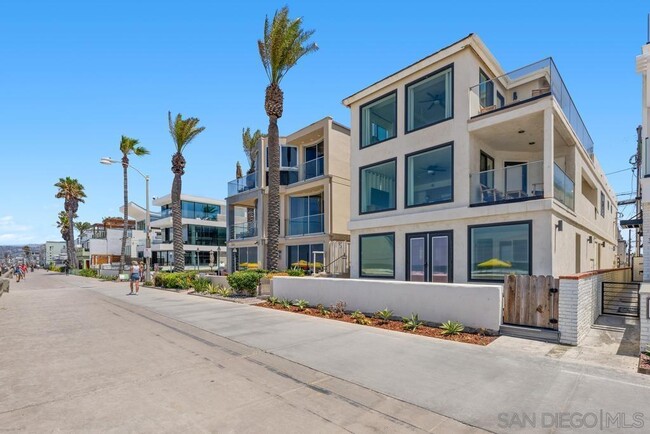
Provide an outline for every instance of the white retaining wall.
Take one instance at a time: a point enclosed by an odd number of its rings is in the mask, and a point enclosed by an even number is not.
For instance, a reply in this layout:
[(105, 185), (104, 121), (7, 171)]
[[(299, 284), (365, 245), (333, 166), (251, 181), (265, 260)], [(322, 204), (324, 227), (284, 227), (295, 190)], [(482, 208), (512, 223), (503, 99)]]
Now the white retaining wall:
[(492, 284), (464, 284), (424, 283), (388, 280), (312, 278), (308, 277), (281, 277), (277, 276), (272, 279), (272, 292), (275, 297), (290, 299), (305, 299), (312, 305), (322, 304), (326, 306), (333, 305), (342, 300), (347, 304), (346, 310), (359, 310), (365, 313), (371, 313), (387, 308), (393, 311), (393, 315), (404, 317), (416, 312), (421, 320), (433, 323), (441, 323), (449, 320), (458, 321), (469, 327), (498, 331), (502, 321), (502, 300), (503, 286)]
[(645, 351), (650, 345), (650, 313), (648, 310), (648, 305), (650, 298), (650, 283), (642, 283), (640, 290), (640, 351)]
[(631, 271), (628, 267), (623, 269), (607, 270), (590, 272), (569, 276), (560, 277), (559, 298), (559, 321), (560, 343), (571, 345), (579, 345), (586, 336), (592, 326), (602, 311), (602, 282), (631, 282)]

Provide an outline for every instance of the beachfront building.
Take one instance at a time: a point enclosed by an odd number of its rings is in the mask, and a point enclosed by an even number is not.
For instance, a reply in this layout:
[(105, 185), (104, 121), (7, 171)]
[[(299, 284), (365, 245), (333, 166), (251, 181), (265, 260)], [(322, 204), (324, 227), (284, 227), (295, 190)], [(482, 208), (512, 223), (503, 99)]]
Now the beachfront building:
[[(181, 194), (181, 205), (185, 262), (186, 270), (210, 271), (225, 270), (227, 265), (226, 246), (226, 218), (225, 213), (226, 205), (225, 201), (212, 198)], [(151, 225), (154, 235), (152, 239), (152, 263), (155, 268), (163, 270), (170, 270), (173, 266), (173, 221), (171, 209), (171, 195), (167, 195), (153, 199), (153, 204), (160, 207), (160, 212), (153, 215)], [(137, 210), (129, 210), (130, 216), (138, 211), (144, 220), (143, 208)]]
[[(347, 226), (349, 217), (350, 177), (349, 173), (350, 133), (348, 128), (326, 117), (285, 137), (281, 137), (280, 201), (281, 219), (279, 244), (282, 269), (295, 267), (324, 269), (330, 273), (343, 275), (347, 273), (349, 237)], [(231, 181), (228, 185), (228, 196), (226, 200), (228, 213), (228, 256), (231, 260), (230, 271), (245, 268), (266, 267), (267, 226), (264, 213), (268, 203), (268, 185), (267, 140), (264, 136), (258, 143), (257, 171)]]
[(560, 276), (616, 266), (618, 239), (616, 197), (594, 153), (594, 144), (552, 57), (506, 73), (477, 35), (472, 34), (353, 94), (342, 102), (351, 110), (351, 183), (350, 220), (352, 277), (438, 282), (502, 281), (505, 274), (546, 275)]

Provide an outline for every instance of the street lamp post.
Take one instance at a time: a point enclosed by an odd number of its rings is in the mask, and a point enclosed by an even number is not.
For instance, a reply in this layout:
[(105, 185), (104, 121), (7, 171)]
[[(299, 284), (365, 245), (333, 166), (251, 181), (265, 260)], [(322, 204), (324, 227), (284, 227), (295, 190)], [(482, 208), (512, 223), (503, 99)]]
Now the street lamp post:
[[(145, 179), (146, 191), (146, 204), (145, 227), (146, 242), (144, 255), (145, 257), (145, 281), (151, 281), (150, 263), (151, 251), (150, 226), (150, 216), (149, 193), (149, 176), (144, 174), (130, 164), (127, 166), (134, 170)], [(114, 160), (109, 157), (101, 157), (100, 164), (109, 165), (117, 163), (123, 163), (120, 161)]]
[(217, 246), (217, 274), (220, 275), (221, 275), (221, 264), (220, 260), (221, 246)]
[(199, 269), (199, 247), (197, 247), (196, 250), (196, 270), (198, 273)]

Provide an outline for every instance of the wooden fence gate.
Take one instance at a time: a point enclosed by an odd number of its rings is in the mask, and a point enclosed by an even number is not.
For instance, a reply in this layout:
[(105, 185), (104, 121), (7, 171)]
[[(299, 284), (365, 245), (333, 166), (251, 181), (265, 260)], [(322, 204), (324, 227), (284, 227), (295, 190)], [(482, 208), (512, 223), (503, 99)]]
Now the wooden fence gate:
[(549, 276), (507, 275), (504, 280), (504, 295), (503, 322), (507, 324), (544, 328), (558, 330), (559, 292), (559, 279)]

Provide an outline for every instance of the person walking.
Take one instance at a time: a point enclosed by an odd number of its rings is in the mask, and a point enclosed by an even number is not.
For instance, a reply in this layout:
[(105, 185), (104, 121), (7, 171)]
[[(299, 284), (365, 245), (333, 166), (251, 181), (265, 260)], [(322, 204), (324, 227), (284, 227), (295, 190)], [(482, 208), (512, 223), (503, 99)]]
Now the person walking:
[[(140, 279), (141, 269), (137, 261), (132, 261), (131, 271), (130, 278), (130, 291), (129, 295), (138, 295)], [(135, 284), (135, 294), (133, 290)]]
[(14, 273), (16, 280), (16, 282), (20, 282), (22, 275), (22, 270), (20, 266), (18, 264), (15, 266)]
[(140, 270), (140, 282), (143, 283), (145, 282), (145, 274), (146, 272), (145, 265), (141, 260), (139, 264)]

